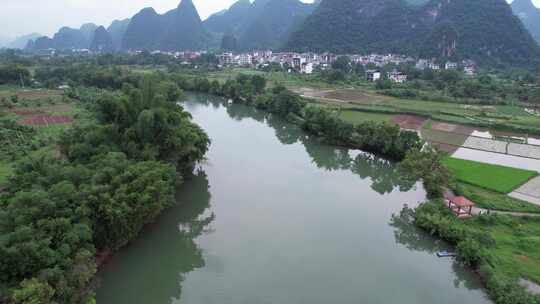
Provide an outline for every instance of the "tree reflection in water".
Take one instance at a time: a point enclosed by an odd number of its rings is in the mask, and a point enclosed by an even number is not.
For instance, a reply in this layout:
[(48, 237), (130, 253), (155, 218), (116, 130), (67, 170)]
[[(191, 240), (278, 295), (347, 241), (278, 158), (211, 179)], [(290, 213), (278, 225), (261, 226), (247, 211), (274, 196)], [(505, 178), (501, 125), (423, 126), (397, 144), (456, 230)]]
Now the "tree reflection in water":
[[(304, 133), (299, 126), (287, 122), (281, 118), (253, 107), (236, 104), (228, 104), (224, 99), (216, 98), (210, 98), (214, 103), (216, 101), (226, 108), (228, 115), (233, 119), (240, 121), (244, 119), (253, 119), (260, 122), (264, 122), (275, 131), (275, 135), (282, 144), (287, 145), (291, 145), (300, 142), (303, 144), (312, 161), (317, 167), (328, 171), (345, 170), (349, 170), (363, 179), (369, 178), (372, 183), (371, 188), (375, 191), (381, 194), (387, 194), (392, 192), (397, 189), (403, 192), (409, 191), (414, 187), (415, 183), (406, 180), (401, 177), (395, 163), (376, 156), (372, 154), (361, 152), (354, 158), (351, 155), (351, 150), (345, 148), (323, 144), (317, 139)], [(207, 102), (208, 98), (198, 96), (197, 100), (203, 100), (202, 103)]]
[[(145, 229), (142, 236), (116, 255), (110, 263), (104, 267), (102, 285), (97, 294), (97, 302), (101, 304), (134, 303), (170, 303), (172, 299), (181, 299), (181, 285), (186, 274), (198, 268), (206, 267), (201, 249), (196, 246), (195, 239), (203, 234), (212, 232), (211, 224), (215, 218), (215, 214), (209, 213), (210, 201), (209, 183), (205, 172), (199, 170), (191, 177), (187, 178), (186, 182), (177, 191), (178, 204), (166, 211), (156, 222)], [(121, 286), (127, 292), (118, 292), (113, 289)]]
[[(430, 235), (416, 226), (414, 223), (414, 210), (408, 206), (406, 204), (398, 214), (393, 214), (391, 219), (389, 225), (394, 228), (394, 235), (396, 243), (401, 245), (412, 251), (417, 251), (430, 253), (435, 257), (436, 252), (443, 251), (452, 251), (452, 248), (446, 243)], [(456, 276), (456, 278), (453, 283), (456, 289), (463, 285), (470, 290), (477, 289), (481, 289), (481, 285), (476, 277), (468, 269), (458, 262), (454, 260), (452, 264), (452, 269)]]

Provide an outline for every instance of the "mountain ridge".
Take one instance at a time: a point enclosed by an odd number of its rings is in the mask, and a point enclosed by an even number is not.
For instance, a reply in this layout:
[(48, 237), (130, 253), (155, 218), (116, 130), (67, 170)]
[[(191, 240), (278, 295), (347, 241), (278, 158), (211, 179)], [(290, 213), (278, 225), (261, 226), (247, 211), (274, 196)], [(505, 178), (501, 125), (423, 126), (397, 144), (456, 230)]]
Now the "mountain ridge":
[(540, 45), (540, 8), (536, 7), (532, 1), (533, 0), (514, 0), (511, 5), (513, 12), (521, 19), (525, 26), (533, 36)]
[(412, 6), (401, 0), (323, 0), (313, 14), (308, 17), (298, 31), (294, 32), (284, 48), (299, 51), (333, 51), (338, 53), (351, 52), (395, 52), (428, 57), (444, 57), (454, 59), (474, 59), (479, 61), (504, 62), (526, 65), (532, 60), (537, 62), (540, 55), (540, 49), (504, 0), (432, 0), (420, 6)]
[(165, 50), (163, 51), (194, 49), (202, 48), (206, 46), (209, 40), (209, 36), (203, 26), (202, 21), (194, 5), (191, 0), (182, 0), (178, 7), (161, 15), (156, 12), (153, 8), (144, 8), (132, 18), (125, 32), (122, 42), (122, 49), (129, 50)]

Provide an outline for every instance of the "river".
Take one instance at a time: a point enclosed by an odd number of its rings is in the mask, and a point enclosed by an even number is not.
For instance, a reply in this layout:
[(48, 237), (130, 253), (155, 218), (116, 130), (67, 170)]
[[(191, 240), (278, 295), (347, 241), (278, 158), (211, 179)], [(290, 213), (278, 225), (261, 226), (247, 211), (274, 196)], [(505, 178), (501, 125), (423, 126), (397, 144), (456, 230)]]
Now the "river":
[(213, 143), (206, 160), (177, 192), (177, 204), (146, 229), (139, 238), (120, 251), (100, 270), (96, 301), (100, 304), (160, 304), (172, 303), (195, 304), (342, 304), (346, 303), (415, 304), (475, 304), (490, 303), (475, 276), (451, 260), (437, 258), (434, 253), (446, 246), (415, 228), (412, 223), (409, 209), (425, 199), (425, 192), (419, 184), (413, 185), (401, 182), (394, 164), (368, 154), (324, 145), (311, 138), (296, 127), (249, 107), (238, 105), (228, 105), (218, 98), (202, 95), (189, 94), (184, 106), (211, 137)]

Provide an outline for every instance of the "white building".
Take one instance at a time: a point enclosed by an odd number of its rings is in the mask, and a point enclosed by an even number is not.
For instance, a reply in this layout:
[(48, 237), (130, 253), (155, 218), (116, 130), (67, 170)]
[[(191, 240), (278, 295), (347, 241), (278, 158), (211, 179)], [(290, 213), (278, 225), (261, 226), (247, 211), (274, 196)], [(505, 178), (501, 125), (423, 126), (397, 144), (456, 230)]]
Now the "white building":
[(294, 69), (300, 70), (305, 62), (306, 64), (306, 59), (303, 57), (297, 56), (292, 58), (292, 65)]
[(468, 66), (464, 67), (464, 72), (466, 76), (474, 76), (476, 73), (476, 68), (473, 66)]
[(220, 65), (225, 65), (223, 66), (232, 65), (234, 62), (234, 57), (232, 53), (224, 53), (220, 55), (218, 55), (218, 60)]
[(445, 65), (445, 70), (456, 70), (458, 68), (458, 64), (454, 62), (446, 62)]
[(254, 58), (250, 55), (252, 54), (243, 54), (239, 55), (237, 60), (238, 64), (239, 65), (243, 66), (247, 66), (252, 64), (252, 59)]
[(408, 76), (396, 70), (393, 71), (388, 73), (387, 74), (388, 79), (395, 83), (405, 83), (407, 80)]
[(366, 80), (372, 82), (374, 82), (380, 79), (382, 75), (380, 71), (376, 70), (367, 70), (366, 73)]
[(439, 64), (432, 62), (431, 61), (428, 65), (428, 68), (432, 70), (436, 70), (434, 71), (440, 70), (440, 68), (441, 68)]
[(303, 63), (301, 69), (301, 73), (304, 74), (312, 74), (314, 69), (314, 64), (312, 63)]

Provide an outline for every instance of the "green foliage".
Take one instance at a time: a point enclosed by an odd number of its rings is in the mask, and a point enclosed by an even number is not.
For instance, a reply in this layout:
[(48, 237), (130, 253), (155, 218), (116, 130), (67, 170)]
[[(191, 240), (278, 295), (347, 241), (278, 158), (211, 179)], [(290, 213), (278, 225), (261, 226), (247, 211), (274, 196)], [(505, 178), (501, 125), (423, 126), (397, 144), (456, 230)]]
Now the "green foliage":
[(0, 85), (7, 84), (25, 85), (29, 84), (30, 80), (30, 72), (25, 68), (20, 66), (14, 65), (9, 65), (7, 66), (0, 66)]
[(33, 128), (26, 126), (19, 125), (15, 120), (7, 118), (0, 118), (0, 159), (11, 160), (18, 158), (32, 150), (35, 146), (33, 142), (36, 133)]
[(376, 85), (375, 86), (377, 90), (388, 90), (392, 89), (392, 82), (388, 79), (380, 79), (376, 81)]
[(278, 86), (273, 88), (269, 94), (261, 95), (255, 100), (254, 105), (259, 108), (263, 109), (276, 114), (282, 117), (287, 117), (291, 115), (297, 117), (301, 117), (303, 109), (306, 104), (306, 102), (299, 96), (286, 89), (285, 87)]
[(537, 172), (489, 164), (453, 158), (446, 158), (443, 162), (452, 172), (458, 180), (501, 193), (509, 193), (532, 178), (538, 175)]
[(540, 213), (540, 206), (516, 199), (501, 193), (492, 191), (466, 183), (455, 183), (452, 188), (456, 194), (464, 196), (474, 202), (479, 207), (487, 209), (504, 211), (517, 212)]
[[(59, 141), (62, 157), (39, 156), (25, 158), (16, 166), (15, 173), (6, 185), (0, 204), (0, 282), (8, 290), (1, 290), (0, 299), (10, 299), (14, 303), (77, 303), (87, 300), (84, 293), (96, 272), (95, 256), (97, 251), (116, 250), (136, 237), (145, 224), (152, 222), (163, 210), (173, 204), (176, 185), (182, 182), (184, 174), (203, 158), (210, 144), (207, 135), (196, 125), (191, 122), (191, 116), (175, 103), (179, 91), (175, 83), (156, 83), (151, 79), (146, 79), (136, 86), (124, 85), (124, 93), (97, 95), (83, 91), (72, 92), (88, 102), (97, 120), (76, 126), (62, 135)], [(6, 120), (4, 133), (17, 132), (23, 133), (27, 130)], [(98, 97), (97, 101), (90, 96)]]
[(332, 64), (332, 68), (338, 70), (342, 71), (343, 73), (347, 73), (351, 72), (352, 68), (352, 66), (350, 58), (347, 56), (339, 56)]
[(39, 281), (39, 280), (34, 278), (30, 280), (24, 280), (21, 284), (21, 288), (15, 291), (13, 297), (13, 302), (19, 304), (52, 304), (57, 303), (52, 300), (54, 295), (54, 290), (48, 283)]
[[(421, 204), (415, 211), (415, 223), (421, 228), (434, 235), (438, 236), (456, 246), (459, 261), (476, 269), (481, 275), (491, 297), (496, 304), (523, 304), (540, 303), (540, 296), (527, 293), (523, 287), (519, 285), (518, 280), (525, 277), (537, 282), (540, 278), (534, 269), (538, 269), (538, 265), (533, 263), (540, 257), (537, 246), (519, 246), (520, 243), (526, 243), (536, 239), (540, 229), (540, 220), (532, 218), (514, 218), (506, 216), (492, 215), (485, 215), (464, 221), (455, 217), (439, 200)], [(516, 255), (528, 257), (525, 261), (516, 259)], [(530, 258), (534, 262), (527, 262)]]
[(366, 121), (354, 125), (345, 122), (334, 113), (319, 107), (310, 106), (305, 108), (303, 128), (309, 132), (324, 138), (328, 141), (335, 143), (360, 149), (388, 157), (395, 160), (402, 160), (410, 150), (419, 149), (422, 145), (422, 141), (415, 132), (401, 130), (397, 125), (382, 122)]
[(68, 156), (70, 160), (86, 162), (91, 160), (92, 156), (102, 151), (120, 151), (126, 154), (131, 158), (141, 160), (164, 160), (176, 165), (179, 170), (190, 169), (192, 165), (203, 157), (209, 144), (209, 140), (205, 133), (197, 126), (191, 123), (189, 114), (173, 102), (166, 99), (153, 81), (147, 79), (141, 83), (141, 89), (129, 89), (126, 96), (104, 95), (96, 103), (96, 116), (101, 125), (78, 126), (69, 131), (61, 138), (60, 143), (63, 152)]
[(140, 83), (143, 76), (132, 73), (117, 66), (112, 67), (108, 66), (104, 67), (95, 65), (85, 64), (81, 64), (74, 66), (62, 65), (55, 67), (45, 67), (36, 69), (35, 78), (49, 88), (55, 88), (62, 84), (68, 83), (72, 86), (83, 86), (96, 87), (104, 89), (121, 89), (126, 82), (136, 87)]
[(346, 74), (342, 70), (336, 69), (330, 69), (322, 72), (321, 77), (323, 79), (330, 83), (334, 83), (341, 82), (346, 80)]
[(417, 180), (422, 179), (429, 197), (434, 198), (442, 197), (444, 189), (450, 183), (451, 179), (450, 173), (443, 163), (443, 161), (446, 157), (445, 153), (426, 145), (423, 150), (417, 149), (411, 149), (405, 158), (400, 164), (400, 168), (403, 174), (403, 177), (410, 180)]

